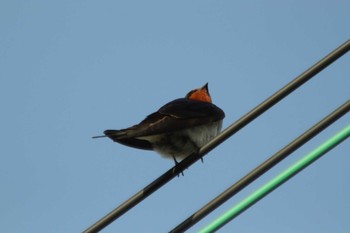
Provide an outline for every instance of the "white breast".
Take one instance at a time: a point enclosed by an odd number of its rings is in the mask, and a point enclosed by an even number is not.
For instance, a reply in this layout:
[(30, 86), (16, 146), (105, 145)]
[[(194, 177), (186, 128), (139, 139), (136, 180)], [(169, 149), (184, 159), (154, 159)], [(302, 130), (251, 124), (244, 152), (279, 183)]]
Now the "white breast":
[(155, 151), (159, 153), (163, 156), (167, 158), (176, 158), (177, 160), (181, 160), (197, 150), (204, 145), (213, 138), (221, 131), (222, 125), (222, 121), (212, 123), (208, 124), (174, 132), (167, 134), (163, 134), (144, 137), (140, 138), (141, 139), (149, 141), (152, 145)]
[(198, 148), (202, 147), (204, 145), (213, 138), (221, 131), (222, 125), (222, 121), (218, 121), (213, 123), (201, 126), (194, 127), (194, 128), (184, 130), (184, 133), (188, 135), (191, 140), (195, 143)]

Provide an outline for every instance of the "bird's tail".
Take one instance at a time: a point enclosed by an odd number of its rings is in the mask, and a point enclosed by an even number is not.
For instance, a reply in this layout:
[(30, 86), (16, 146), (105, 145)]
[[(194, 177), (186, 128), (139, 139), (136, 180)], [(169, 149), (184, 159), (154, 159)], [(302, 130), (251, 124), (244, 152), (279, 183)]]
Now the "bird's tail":
[(127, 129), (124, 129), (120, 130), (108, 130), (104, 131), (104, 134), (106, 135), (92, 137), (95, 138), (108, 137), (114, 141), (124, 145), (140, 149), (148, 150), (152, 150), (153, 148), (152, 144), (149, 141), (140, 139), (134, 137), (130, 137), (127, 133), (130, 131)]
[(95, 136), (91, 137), (94, 139), (99, 138), (108, 137), (105, 135), (101, 135), (99, 136)]
[(124, 130), (105, 130), (104, 133), (105, 135), (96, 136), (92, 137), (94, 139), (99, 138), (108, 137), (114, 140), (114, 139), (118, 139), (124, 137), (126, 134)]

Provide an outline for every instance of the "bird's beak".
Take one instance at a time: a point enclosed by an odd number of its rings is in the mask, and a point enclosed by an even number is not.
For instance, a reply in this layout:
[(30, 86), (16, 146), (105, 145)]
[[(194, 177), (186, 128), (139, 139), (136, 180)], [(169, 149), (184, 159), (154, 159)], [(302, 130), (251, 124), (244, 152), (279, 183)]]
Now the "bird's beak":
[(208, 83), (207, 83), (200, 89), (205, 90), (208, 92), (209, 92), (208, 87)]

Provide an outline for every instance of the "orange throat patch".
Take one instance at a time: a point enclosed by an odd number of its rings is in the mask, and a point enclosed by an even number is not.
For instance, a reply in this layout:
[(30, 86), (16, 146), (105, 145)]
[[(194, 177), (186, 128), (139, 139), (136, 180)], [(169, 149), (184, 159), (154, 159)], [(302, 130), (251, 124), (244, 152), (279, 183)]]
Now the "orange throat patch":
[(200, 89), (198, 90), (197, 90), (192, 93), (191, 94), (188, 98), (192, 100), (196, 100), (206, 102), (212, 103), (212, 102), (211, 98), (209, 94), (206, 90)]

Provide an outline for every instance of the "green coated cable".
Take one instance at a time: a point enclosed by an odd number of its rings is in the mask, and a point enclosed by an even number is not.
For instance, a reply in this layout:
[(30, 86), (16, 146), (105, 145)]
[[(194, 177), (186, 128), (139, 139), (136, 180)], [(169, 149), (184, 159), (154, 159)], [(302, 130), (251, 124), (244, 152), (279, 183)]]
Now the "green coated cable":
[(207, 233), (216, 231), (243, 212), (267, 195), (288, 180), (322, 156), (350, 136), (350, 125), (349, 125), (317, 148), (298, 161), (293, 165), (281, 173), (273, 179), (253, 193), (246, 198), (214, 221), (200, 231), (200, 233)]

